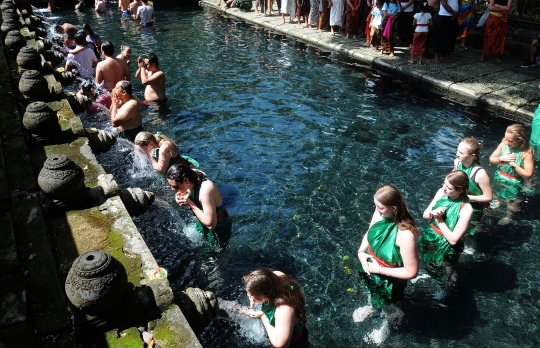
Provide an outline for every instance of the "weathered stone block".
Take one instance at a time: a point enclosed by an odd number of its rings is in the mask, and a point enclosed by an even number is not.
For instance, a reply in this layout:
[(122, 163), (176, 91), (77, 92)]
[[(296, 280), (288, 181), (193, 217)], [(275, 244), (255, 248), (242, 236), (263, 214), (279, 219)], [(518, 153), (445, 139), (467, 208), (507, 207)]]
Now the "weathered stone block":
[(5, 273), (11, 271), (16, 268), (19, 264), (18, 260), (15, 240), (13, 228), (10, 215), (11, 214), (1, 215), (0, 218), (0, 273)]
[(98, 176), (98, 185), (103, 189), (104, 195), (104, 196), (108, 198), (119, 194), (120, 191), (118, 185), (115, 180), (112, 174), (102, 174)]

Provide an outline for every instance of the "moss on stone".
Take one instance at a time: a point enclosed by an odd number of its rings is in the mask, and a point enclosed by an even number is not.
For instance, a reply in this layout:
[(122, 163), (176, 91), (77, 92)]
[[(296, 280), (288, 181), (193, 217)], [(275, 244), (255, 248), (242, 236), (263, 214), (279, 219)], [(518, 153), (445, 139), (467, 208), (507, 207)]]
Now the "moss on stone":
[(123, 249), (123, 238), (121, 234), (114, 231), (111, 231), (108, 236), (107, 240), (108, 246), (104, 250), (110, 254), (119, 261), (120, 261), (126, 270), (128, 278), (128, 282), (132, 283), (136, 287), (142, 286), (140, 283), (142, 274), (141, 261), (140, 257), (129, 257), (124, 254)]
[(143, 346), (143, 342), (140, 337), (140, 333), (136, 328), (132, 327), (122, 331), (119, 333), (115, 330), (105, 333), (105, 339), (109, 348), (139, 348)]

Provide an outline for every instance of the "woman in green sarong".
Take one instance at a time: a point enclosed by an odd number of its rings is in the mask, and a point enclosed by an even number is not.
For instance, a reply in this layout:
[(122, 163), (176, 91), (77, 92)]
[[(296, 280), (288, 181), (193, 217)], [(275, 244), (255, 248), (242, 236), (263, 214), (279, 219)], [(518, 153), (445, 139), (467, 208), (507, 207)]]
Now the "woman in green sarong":
[(419, 241), (420, 253), (429, 273), (437, 278), (453, 275), (453, 267), (457, 262), (464, 246), (462, 237), (467, 230), (473, 214), (473, 210), (468, 197), (469, 178), (465, 172), (460, 170), (451, 172), (447, 175), (442, 186), (426, 209), (423, 214), (424, 219), (430, 220), (430, 225), (423, 230)]
[(135, 148), (145, 154), (146, 154), (151, 163), (153, 168), (160, 174), (165, 174), (172, 165), (178, 163), (190, 165), (191, 167), (198, 168), (199, 163), (187, 156), (180, 155), (178, 148), (174, 141), (164, 135), (160, 134), (159, 132), (155, 135), (149, 132), (143, 131), (138, 133), (134, 140)]
[[(374, 194), (375, 211), (372, 217), (369, 229), (363, 238), (357, 254), (361, 264), (359, 272), (371, 299), (371, 304), (376, 308), (381, 308), (388, 304), (395, 303), (403, 298), (407, 280), (416, 277), (418, 270), (418, 261), (416, 237), (418, 230), (413, 219), (406, 206), (402, 194), (395, 186), (386, 184), (379, 188)], [(358, 308), (353, 315), (355, 321), (360, 322), (372, 312), (371, 306)]]
[[(250, 301), (250, 306), (251, 310), (244, 307), (241, 312), (253, 318), (260, 318), (266, 330), (271, 344), (275, 347), (304, 348), (309, 348), (308, 331), (305, 325), (307, 321), (305, 307), (305, 299), (303, 294), (297, 281), (282, 272), (265, 268), (258, 268), (243, 277), (243, 282)], [(262, 302), (262, 307), (260, 312), (253, 309), (256, 302)]]
[[(485, 169), (480, 164), (480, 151), (482, 146), (479, 142), (472, 138), (464, 138), (458, 146), (456, 157), (454, 164), (454, 170), (460, 170), (466, 173), (469, 179), (469, 184), (468, 197), (473, 208), (472, 222), (477, 222), (481, 220), (484, 208), (490, 209), (490, 205), (493, 195), (490, 179)], [(472, 227), (467, 231), (473, 236), (476, 231), (476, 227)]]
[(176, 203), (181, 206), (189, 207), (192, 211), (196, 219), (195, 224), (195, 228), (210, 245), (224, 247), (231, 235), (232, 221), (223, 203), (222, 197), (219, 189), (213, 182), (206, 178), (204, 173), (184, 164), (174, 164), (168, 170), (166, 176), (168, 182), (172, 190), (176, 191), (175, 198)]
[(521, 211), (521, 205), (525, 195), (532, 193), (532, 190), (524, 189), (524, 181), (529, 179), (533, 176), (534, 167), (533, 154), (523, 126), (519, 124), (512, 124), (506, 128), (505, 136), (500, 144), (490, 157), (490, 164), (499, 164), (494, 174), (494, 190), (497, 195), (503, 199), (507, 200), (507, 216), (499, 221), (499, 224), (504, 225), (509, 223), (514, 213)]

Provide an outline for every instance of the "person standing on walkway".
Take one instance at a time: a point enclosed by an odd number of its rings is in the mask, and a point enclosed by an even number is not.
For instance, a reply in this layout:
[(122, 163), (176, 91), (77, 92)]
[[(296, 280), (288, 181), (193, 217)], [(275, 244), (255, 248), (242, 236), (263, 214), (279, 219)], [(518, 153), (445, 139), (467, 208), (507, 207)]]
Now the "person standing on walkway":
[(459, 25), (459, 32), (456, 40), (461, 40), (460, 48), (467, 50), (468, 48), (465, 43), (466, 39), (468, 36), (471, 29), (474, 25), (474, 19), (475, 11), (474, 0), (461, 0), (459, 11), (458, 23)]
[(419, 65), (423, 65), (423, 57), (425, 53), (428, 35), (429, 35), (429, 26), (432, 26), (433, 24), (432, 18), (428, 8), (427, 3), (421, 5), (419, 13), (414, 14), (413, 21), (413, 25), (416, 25), (416, 28), (410, 52), (411, 58), (408, 62), (414, 65), (414, 57), (417, 56), (419, 57)]
[(506, 35), (508, 27), (508, 13), (512, 6), (513, 0), (490, 0), (489, 7), (490, 12), (486, 23), (486, 27), (484, 37), (484, 44), (480, 61), (484, 61), (486, 55), (495, 55), (496, 61), (501, 63), (501, 55), (504, 54), (504, 50), (506, 41)]
[(526, 188), (524, 182), (532, 177), (534, 169), (533, 153), (526, 135), (524, 127), (520, 124), (513, 124), (507, 127), (504, 138), (495, 151), (490, 155), (490, 164), (498, 164), (497, 169), (494, 174), (494, 192), (501, 198), (507, 200), (507, 216), (499, 221), (499, 225), (507, 225), (511, 220), (514, 213), (521, 211), (521, 203), (525, 200), (525, 196), (532, 193), (532, 189)]
[(344, 6), (345, 0), (331, 0), (330, 3), (330, 25), (331, 35), (335, 35), (334, 28), (336, 26), (337, 26), (340, 33), (343, 33), (342, 26), (343, 26), (343, 22)]
[(313, 25), (316, 29), (317, 28), (320, 15), (320, 11), (319, 7), (321, 3), (321, 0), (310, 0), (310, 10), (308, 18), (308, 28), (313, 30)]
[(447, 55), (453, 52), (458, 29), (458, 22), (457, 22), (459, 6), (458, 0), (440, 0), (440, 7), (438, 19), (436, 22), (434, 47), (433, 49), (435, 54), (434, 61), (436, 64), (440, 64), (444, 60), (448, 60)]
[[(321, 5), (322, 7), (319, 19), (318, 26), (318, 32), (320, 33), (325, 29), (329, 28), (330, 26), (330, 8), (332, 4), (331, 0), (321, 0)], [(286, 0), (281, 0), (284, 1)]]
[(295, 4), (296, 4), (294, 0), (281, 0), (281, 6), (282, 24), (285, 24), (285, 15), (290, 15), (290, 18), (289, 23), (292, 23), (294, 17), (295, 9)]
[(393, 21), (396, 21), (401, 10), (399, 5), (396, 0), (390, 0), (384, 3), (382, 9), (384, 13), (384, 16), (382, 24), (382, 39), (383, 49), (381, 52), (381, 54), (385, 53), (392, 57), (394, 56), (394, 31), (393, 29), (396, 23)]
[(351, 33), (353, 36), (355, 40), (359, 32), (361, 20), (360, 5), (360, 0), (346, 0), (346, 37), (348, 40)]
[(413, 23), (414, 9), (414, 0), (408, 0), (400, 1), (401, 12), (397, 20), (399, 37), (398, 47), (403, 45), (409, 47), (412, 43), (413, 39), (414, 27)]

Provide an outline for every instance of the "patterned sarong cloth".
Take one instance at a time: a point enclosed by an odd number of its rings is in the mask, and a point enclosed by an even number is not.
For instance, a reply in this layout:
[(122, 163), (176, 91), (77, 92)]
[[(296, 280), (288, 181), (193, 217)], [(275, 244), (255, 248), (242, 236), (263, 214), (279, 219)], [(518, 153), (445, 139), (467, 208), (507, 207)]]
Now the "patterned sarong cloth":
[(423, 57), (425, 52), (426, 44), (429, 32), (415, 32), (414, 35), (413, 41), (410, 54), (416, 56)]
[(474, 8), (472, 4), (472, 0), (462, 0), (462, 2), (459, 11), (458, 24), (459, 22), (459, 33), (456, 39), (462, 39), (467, 37), (471, 28), (474, 26)]
[(506, 35), (508, 27), (508, 12), (490, 12), (486, 23), (486, 27), (484, 37), (484, 42), (482, 54), (484, 55), (503, 54), (506, 41)]

